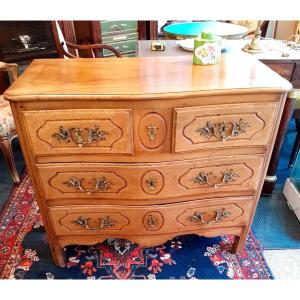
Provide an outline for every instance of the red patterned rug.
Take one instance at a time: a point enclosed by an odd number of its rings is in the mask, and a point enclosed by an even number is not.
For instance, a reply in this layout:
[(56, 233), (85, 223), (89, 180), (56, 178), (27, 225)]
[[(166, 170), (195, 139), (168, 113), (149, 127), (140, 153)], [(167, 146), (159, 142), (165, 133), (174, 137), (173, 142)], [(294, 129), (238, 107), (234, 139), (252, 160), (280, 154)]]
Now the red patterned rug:
[(214, 238), (199, 237), (195, 235), (180, 236), (158, 247), (143, 248), (126, 240), (116, 239), (109, 239), (102, 243), (92, 246), (66, 246), (66, 264), (64, 268), (56, 267), (52, 262), (46, 237), (28, 174), (24, 174), (21, 184), (13, 189), (0, 215), (0, 279), (273, 279), (272, 275), (263, 256), (261, 245), (251, 231), (248, 237), (245, 248), (240, 255), (233, 255), (228, 252), (233, 242), (233, 236), (225, 236)]

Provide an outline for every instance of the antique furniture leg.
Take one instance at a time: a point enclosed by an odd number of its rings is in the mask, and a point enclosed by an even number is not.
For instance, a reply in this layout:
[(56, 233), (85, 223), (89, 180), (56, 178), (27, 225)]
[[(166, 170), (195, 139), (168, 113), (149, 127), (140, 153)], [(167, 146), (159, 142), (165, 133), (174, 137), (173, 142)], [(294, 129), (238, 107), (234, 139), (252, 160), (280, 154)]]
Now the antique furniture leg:
[(247, 228), (243, 228), (240, 236), (235, 236), (234, 238), (234, 242), (232, 246), (231, 253), (233, 254), (237, 254), (241, 252), (245, 245), (247, 236), (248, 234), (248, 230), (245, 229)]
[(53, 247), (52, 245), (51, 250), (53, 258), (55, 264), (60, 267), (64, 267), (65, 265), (65, 254), (63, 248), (61, 248), (57, 240), (53, 243)]
[(13, 181), (15, 184), (19, 184), (20, 183), (20, 179), (18, 174), (17, 171), (13, 155), (11, 141), (18, 135), (13, 135), (13, 136), (6, 139), (1, 139), (0, 142), (0, 147), (3, 153), (4, 157), (5, 160), (9, 168)]
[(275, 186), (277, 180), (276, 173), (277, 168), (279, 161), (280, 153), (288, 127), (289, 121), (292, 115), (294, 108), (295, 101), (296, 95), (296, 91), (288, 93), (285, 104), (284, 109), (276, 138), (272, 154), (267, 173), (261, 194), (263, 195), (270, 196), (272, 193)]

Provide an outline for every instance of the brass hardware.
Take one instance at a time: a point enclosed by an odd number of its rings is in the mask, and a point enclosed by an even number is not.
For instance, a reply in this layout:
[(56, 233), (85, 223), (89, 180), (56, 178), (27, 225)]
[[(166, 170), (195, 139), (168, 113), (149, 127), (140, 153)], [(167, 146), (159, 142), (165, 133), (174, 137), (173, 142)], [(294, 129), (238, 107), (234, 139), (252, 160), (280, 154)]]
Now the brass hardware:
[(157, 226), (158, 220), (157, 218), (150, 214), (147, 218), (147, 223), (150, 228), (153, 229)]
[(58, 132), (53, 134), (52, 136), (56, 138), (59, 141), (65, 141), (67, 143), (71, 142), (71, 133), (70, 128), (65, 131), (63, 128), (63, 126), (59, 126), (59, 128)]
[[(64, 130), (63, 126), (59, 126), (59, 131), (55, 133), (51, 136), (55, 138), (60, 142), (63, 141), (67, 143), (73, 142), (79, 146), (80, 147), (81, 147), (86, 144), (90, 144), (94, 142), (98, 142), (106, 139), (106, 135), (108, 135), (108, 133), (104, 131), (99, 129), (99, 128), (96, 124), (94, 128), (69, 128), (66, 130)], [(85, 141), (85, 134), (87, 131), (87, 137)]]
[(204, 220), (204, 214), (205, 216), (206, 212), (199, 212), (195, 211), (193, 215), (188, 217), (188, 220), (192, 222), (199, 223), (208, 224), (209, 226), (212, 224), (221, 222), (223, 219), (227, 217), (231, 214), (229, 210), (228, 212), (227, 210), (223, 208), (221, 209), (215, 210), (216, 215), (215, 218), (208, 221)]
[(261, 36), (261, 30), (260, 28), (262, 24), (262, 21), (260, 21), (259, 20), (258, 25), (254, 33), (254, 37), (249, 44), (246, 44), (242, 49), (243, 51), (253, 53), (258, 53), (263, 52), (265, 51), (265, 47), (262, 46), (260, 42)]
[(85, 228), (89, 228), (88, 222), (89, 220), (89, 218), (84, 218), (81, 216), (80, 216), (75, 220), (71, 222), (74, 223), (81, 226), (81, 227)]
[(94, 189), (84, 189), (82, 186), (82, 180), (84, 179), (79, 179), (75, 177), (70, 178), (68, 181), (62, 183), (65, 184), (69, 187), (73, 187), (79, 190), (88, 194), (90, 194), (96, 192), (97, 190), (101, 191), (105, 191), (111, 188), (111, 184), (104, 176), (100, 178), (97, 178), (95, 181), (95, 185)]
[(209, 137), (215, 136), (217, 139), (216, 132), (216, 125), (218, 124), (214, 124), (210, 121), (208, 121), (205, 127), (201, 128), (199, 128), (195, 131), (198, 132), (199, 132), (201, 136), (205, 136), (207, 138), (211, 138)]
[(153, 124), (148, 125), (150, 126), (146, 126), (146, 130), (148, 135), (149, 140), (155, 140), (157, 133), (157, 131), (160, 129), (158, 128)]
[(100, 225), (100, 228), (107, 228), (114, 227), (114, 225), (118, 222), (112, 219), (108, 216), (107, 216), (103, 218), (99, 218), (100, 223), (99, 227)]
[(155, 189), (156, 185), (156, 181), (155, 179), (150, 177), (151, 178), (146, 179), (145, 181), (149, 190), (152, 191)]
[(239, 177), (239, 175), (232, 170), (234, 169), (229, 169), (231, 170), (225, 170), (223, 173), (222, 182), (220, 183), (215, 183), (213, 184), (209, 182), (208, 173), (202, 172), (204, 171), (200, 172), (199, 173), (196, 177), (193, 178), (194, 183), (200, 184), (201, 185), (206, 184), (210, 187), (212, 187), (216, 188), (223, 185), (227, 184), (234, 181), (234, 177)]
[[(224, 121), (220, 123), (213, 123), (210, 121), (207, 122), (205, 127), (200, 128), (196, 129), (196, 132), (199, 132), (200, 136), (204, 136), (208, 139), (212, 137), (219, 138), (223, 141), (227, 141), (233, 137), (238, 136), (242, 134), (247, 132), (246, 128), (251, 126), (248, 124), (241, 119), (238, 121), (232, 121), (228, 122)], [(231, 132), (228, 136), (227, 134), (228, 128), (231, 128)]]
[(105, 228), (109, 228), (114, 227), (117, 222), (109, 217), (110, 216), (105, 216), (104, 218), (100, 217), (99, 220), (99, 226), (97, 227), (91, 227), (89, 224), (89, 222), (90, 218), (84, 218), (81, 216), (80, 216), (75, 220), (71, 222), (73, 223), (89, 230), (99, 230)]
[(204, 172), (199, 172), (199, 173), (194, 179), (194, 183), (197, 183), (201, 185), (204, 184), (208, 184), (210, 187), (210, 183), (208, 181), (208, 174)]
[(227, 184), (234, 181), (234, 177), (239, 177), (239, 175), (237, 173), (233, 172), (233, 169), (229, 169), (231, 170), (226, 170), (223, 174), (223, 178), (222, 182), (223, 184)]
[(162, 41), (153, 41), (151, 44), (151, 50), (154, 51), (164, 51), (166, 47), (166, 43)]

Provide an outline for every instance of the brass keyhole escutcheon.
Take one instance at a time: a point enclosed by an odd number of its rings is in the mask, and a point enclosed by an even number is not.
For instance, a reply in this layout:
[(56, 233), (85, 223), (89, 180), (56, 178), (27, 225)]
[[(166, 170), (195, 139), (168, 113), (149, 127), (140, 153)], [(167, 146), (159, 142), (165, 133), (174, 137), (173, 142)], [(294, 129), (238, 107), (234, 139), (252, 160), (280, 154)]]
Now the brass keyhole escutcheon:
[(147, 132), (148, 138), (150, 141), (154, 141), (156, 139), (157, 133), (159, 129), (159, 128), (154, 125), (155, 124), (149, 124), (151, 125), (146, 126), (146, 130)]
[(150, 171), (146, 171), (141, 178), (141, 187), (143, 191), (147, 194), (152, 195), (156, 195), (160, 193), (164, 186), (164, 176), (160, 171), (156, 170), (148, 170)]
[(145, 228), (150, 231), (156, 231), (160, 229), (163, 225), (164, 221), (163, 215), (158, 211), (151, 211), (144, 215), (143, 222)]
[(151, 191), (155, 191), (154, 190), (156, 186), (156, 179), (149, 177), (151, 178), (146, 179), (145, 181), (149, 190)]

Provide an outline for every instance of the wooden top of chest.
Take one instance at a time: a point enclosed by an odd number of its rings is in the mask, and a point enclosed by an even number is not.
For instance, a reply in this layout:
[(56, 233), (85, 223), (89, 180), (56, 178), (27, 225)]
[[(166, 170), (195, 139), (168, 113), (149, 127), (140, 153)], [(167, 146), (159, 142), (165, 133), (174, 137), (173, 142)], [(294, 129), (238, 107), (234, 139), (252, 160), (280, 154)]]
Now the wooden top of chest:
[(166, 57), (138, 57), (134, 58), (68, 59), (46, 59), (34, 60), (19, 79), (5, 92), (5, 99), (13, 101), (24, 101), (58, 99), (72, 99), (76, 100), (87, 99), (131, 100), (136, 99), (158, 99), (191, 97), (202, 95), (239, 94), (263, 92), (283, 92), (291, 89), (291, 84), (259, 61), (246, 55), (232, 55), (226, 54), (222, 56), (219, 64), (207, 66), (193, 65), (190, 56)]

